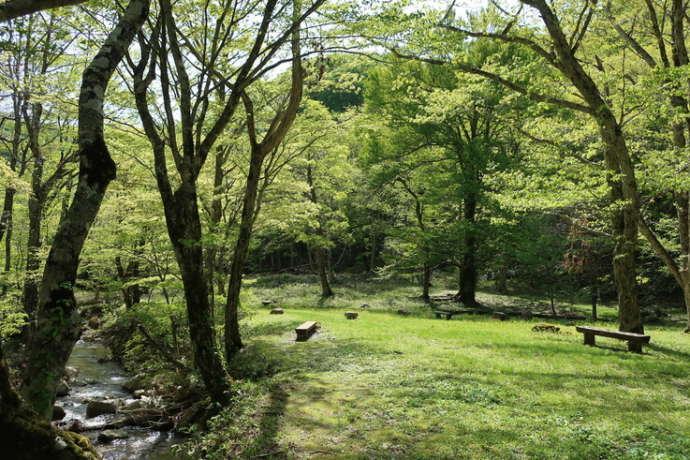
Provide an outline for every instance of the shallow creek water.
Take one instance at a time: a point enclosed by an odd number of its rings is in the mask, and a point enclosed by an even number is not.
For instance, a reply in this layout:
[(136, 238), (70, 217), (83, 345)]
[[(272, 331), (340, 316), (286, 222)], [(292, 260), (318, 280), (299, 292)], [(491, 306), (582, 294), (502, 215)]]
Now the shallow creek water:
[[(57, 398), (56, 404), (62, 406), (66, 413), (64, 420), (77, 419), (85, 426), (96, 426), (112, 420), (117, 415), (103, 415), (88, 419), (86, 417), (86, 400), (120, 400), (125, 404), (135, 401), (121, 386), (129, 377), (119, 365), (110, 361), (99, 361), (108, 356), (107, 348), (98, 343), (79, 340), (74, 348), (67, 365), (78, 369), (79, 373), (75, 382), (71, 383), (71, 390), (68, 396)], [(180, 459), (184, 457), (173, 450), (173, 446), (182, 439), (171, 432), (159, 432), (140, 427), (127, 427), (123, 429), (129, 434), (128, 438), (115, 440), (108, 443), (100, 443), (96, 440), (99, 431), (89, 431), (82, 433), (91, 438), (105, 460), (135, 459), (162, 460)]]

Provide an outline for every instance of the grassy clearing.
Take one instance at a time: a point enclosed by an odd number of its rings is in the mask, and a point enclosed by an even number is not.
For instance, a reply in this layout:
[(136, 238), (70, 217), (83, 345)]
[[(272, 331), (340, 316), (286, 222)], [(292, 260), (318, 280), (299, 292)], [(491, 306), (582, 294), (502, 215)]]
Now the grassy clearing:
[[(654, 458), (673, 459), (690, 458), (690, 336), (680, 333), (681, 327), (648, 327), (653, 343), (644, 355), (627, 354), (624, 342), (598, 337), (599, 348), (585, 347), (573, 327), (561, 322), (562, 335), (531, 332), (534, 321), (516, 320), (502, 322), (483, 316), (463, 315), (450, 321), (433, 319), (428, 307), (410, 299), (416, 288), (368, 284), (339, 290), (340, 296), (320, 304), (311, 283), (275, 284), (258, 280), (253, 287), (256, 298), (274, 297), (287, 314), (269, 316), (268, 309), (254, 306), (245, 326), (249, 345), (236, 364), (255, 379), (242, 385), (243, 395), (234, 411), (218, 417), (214, 435), (202, 445), (211, 450), (249, 458), (492, 458)], [(307, 319), (321, 322), (323, 331), (306, 343), (294, 343), (294, 327)], [(372, 307), (353, 322), (345, 319), (342, 312), (367, 302)], [(415, 314), (406, 318), (393, 313), (398, 307), (412, 310)]]

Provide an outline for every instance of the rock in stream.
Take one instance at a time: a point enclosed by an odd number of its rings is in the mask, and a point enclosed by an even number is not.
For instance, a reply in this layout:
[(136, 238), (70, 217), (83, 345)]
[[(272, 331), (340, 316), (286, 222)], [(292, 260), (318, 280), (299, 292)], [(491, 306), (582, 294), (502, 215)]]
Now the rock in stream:
[(64, 409), (65, 415), (61, 422), (67, 427), (78, 426), (94, 443), (105, 460), (168, 460), (185, 458), (172, 449), (175, 444), (181, 442), (181, 438), (171, 432), (153, 430), (141, 427), (125, 427), (114, 430), (88, 430), (88, 428), (102, 426), (115, 420), (117, 416), (113, 409), (117, 410), (117, 406), (125, 406), (137, 401), (121, 386), (131, 378), (118, 364), (103, 359), (108, 355), (107, 349), (99, 343), (80, 340), (75, 346), (67, 365), (77, 370), (78, 374), (77, 380), (81, 385), (74, 384), (67, 395), (57, 398), (56, 405)]

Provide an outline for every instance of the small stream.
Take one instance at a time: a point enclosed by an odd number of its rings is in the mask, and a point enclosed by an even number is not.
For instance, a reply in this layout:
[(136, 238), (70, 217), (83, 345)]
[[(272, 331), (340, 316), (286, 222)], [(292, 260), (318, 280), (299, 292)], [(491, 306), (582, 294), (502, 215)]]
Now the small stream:
[[(62, 421), (77, 419), (86, 427), (100, 425), (117, 417), (114, 413), (86, 419), (86, 402), (92, 400), (119, 400), (123, 404), (129, 404), (136, 400), (121, 386), (129, 377), (119, 365), (111, 361), (106, 361), (109, 354), (107, 349), (99, 343), (79, 340), (76, 344), (66, 366), (74, 367), (80, 372), (71, 384), (71, 390), (68, 395), (57, 399), (56, 404), (64, 408), (66, 414)], [(179, 459), (185, 457), (173, 450), (173, 446), (182, 440), (179, 436), (167, 431), (155, 431), (140, 427), (125, 427), (128, 437), (124, 439), (117, 439), (107, 443), (97, 442), (99, 431), (87, 431), (82, 433), (90, 438), (106, 460), (132, 459), (164, 460)]]

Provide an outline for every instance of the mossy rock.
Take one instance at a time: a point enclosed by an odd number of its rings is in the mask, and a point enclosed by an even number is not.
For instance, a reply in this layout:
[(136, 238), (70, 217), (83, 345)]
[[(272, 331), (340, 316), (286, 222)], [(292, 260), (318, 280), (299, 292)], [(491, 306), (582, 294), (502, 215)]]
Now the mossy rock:
[(136, 392), (138, 390), (146, 390), (151, 384), (151, 378), (143, 374), (138, 374), (121, 385), (126, 390), (132, 393)]
[(65, 449), (85, 460), (100, 460), (101, 456), (95, 448), (88, 437), (74, 432), (66, 431), (59, 431), (57, 432), (59, 439), (60, 437), (65, 444)]
[(171, 394), (176, 392), (178, 386), (186, 386), (185, 378), (176, 372), (167, 370), (162, 370), (153, 376), (151, 380), (151, 384), (159, 394)]

